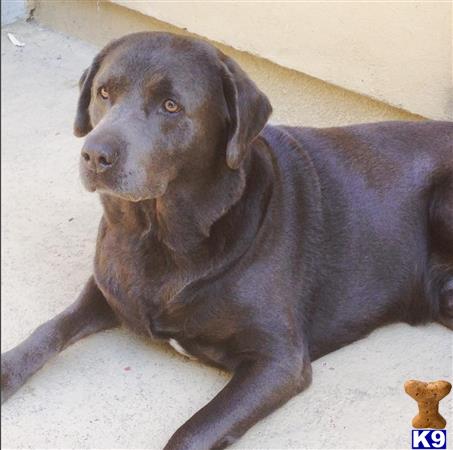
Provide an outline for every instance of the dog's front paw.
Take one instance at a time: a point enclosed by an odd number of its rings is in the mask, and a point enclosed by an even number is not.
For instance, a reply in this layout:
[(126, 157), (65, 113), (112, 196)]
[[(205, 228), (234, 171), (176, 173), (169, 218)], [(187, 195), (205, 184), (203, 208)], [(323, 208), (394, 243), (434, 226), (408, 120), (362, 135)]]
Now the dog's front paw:
[(21, 384), (15, 371), (13, 362), (9, 358), (7, 353), (1, 355), (1, 402), (2, 404), (8, 399), (20, 388)]
[(200, 450), (201, 448), (205, 449), (206, 447), (200, 446), (197, 444), (197, 440), (186, 434), (180, 429), (173, 435), (164, 448), (164, 450)]
[(182, 427), (173, 435), (164, 448), (164, 450), (220, 450), (230, 446), (238, 439), (232, 436), (225, 436), (222, 438), (215, 438), (208, 433), (204, 435), (200, 433), (193, 434), (185, 432), (184, 428)]

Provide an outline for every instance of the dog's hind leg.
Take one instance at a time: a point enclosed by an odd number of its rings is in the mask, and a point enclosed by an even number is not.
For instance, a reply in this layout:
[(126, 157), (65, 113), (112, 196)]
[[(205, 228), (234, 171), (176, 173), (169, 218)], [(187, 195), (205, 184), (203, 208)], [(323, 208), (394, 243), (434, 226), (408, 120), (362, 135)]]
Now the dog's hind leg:
[(453, 330), (453, 277), (443, 288), (440, 294), (440, 309), (439, 322), (452, 330)]
[(93, 333), (119, 325), (118, 321), (96, 284), (92, 276), (77, 300), (64, 311), (52, 319), (38, 327), (27, 339), (11, 350), (1, 355), (1, 400), (4, 401), (17, 391), (24, 383), (50, 359), (71, 344), (84, 337)]
[(436, 187), (431, 204), (429, 228), (430, 233), (431, 253), (432, 271), (434, 275), (434, 295), (438, 298), (439, 304), (438, 308), (439, 312), (438, 321), (449, 328), (453, 330), (453, 174), (444, 179)]

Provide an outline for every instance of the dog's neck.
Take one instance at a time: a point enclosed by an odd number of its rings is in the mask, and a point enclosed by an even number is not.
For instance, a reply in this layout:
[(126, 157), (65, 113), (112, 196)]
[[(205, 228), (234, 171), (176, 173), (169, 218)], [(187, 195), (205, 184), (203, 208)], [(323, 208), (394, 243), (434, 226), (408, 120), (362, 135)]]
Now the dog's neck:
[[(107, 225), (127, 227), (142, 239), (156, 239), (174, 255), (181, 258), (207, 257), (216, 252), (224, 245), (224, 230), (220, 229), (215, 232), (214, 225), (219, 222), (241, 220), (239, 214), (233, 214), (231, 210), (246, 199), (245, 188), (250, 177), (257, 177), (252, 173), (253, 157), (249, 156), (238, 170), (231, 170), (224, 164), (219, 164), (204, 176), (200, 176), (200, 182), (193, 182), (190, 178), (174, 183), (170, 183), (165, 194), (157, 199), (141, 201), (135, 203), (105, 194), (101, 195)], [(235, 218), (228, 216), (235, 215)], [(258, 192), (254, 194), (259, 196)]]
[(209, 239), (212, 227), (220, 218), (226, 214), (231, 207), (239, 201), (243, 194), (246, 178), (244, 168), (232, 171), (224, 165), (215, 169), (206, 177), (200, 177), (204, 182), (192, 184), (190, 180), (185, 183), (180, 183), (173, 185), (169, 185), (167, 192), (155, 201), (155, 211), (157, 235), (166, 246), (176, 253), (189, 253), (200, 249), (203, 243)]

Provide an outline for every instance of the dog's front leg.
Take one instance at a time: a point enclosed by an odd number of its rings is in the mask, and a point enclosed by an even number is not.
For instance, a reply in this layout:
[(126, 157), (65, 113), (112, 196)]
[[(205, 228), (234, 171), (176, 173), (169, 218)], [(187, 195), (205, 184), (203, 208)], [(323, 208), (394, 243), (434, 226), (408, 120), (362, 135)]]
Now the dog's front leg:
[(16, 347), (1, 355), (1, 397), (2, 403), (22, 386), (28, 378), (38, 370), (52, 357), (59, 353), (69, 345), (86, 336), (95, 332), (113, 327), (118, 325), (118, 321), (96, 284), (92, 276), (77, 300), (64, 311), (52, 319), (38, 327), (29, 337)]
[(280, 354), (279, 361), (265, 361), (243, 362), (235, 372), (232, 379), (218, 395), (182, 426), (178, 429), (167, 444), (164, 450), (208, 450), (225, 448), (236, 440), (258, 421), (283, 404), (303, 389), (308, 386), (311, 380), (311, 366), (309, 361), (303, 361), (298, 356), (291, 359)]

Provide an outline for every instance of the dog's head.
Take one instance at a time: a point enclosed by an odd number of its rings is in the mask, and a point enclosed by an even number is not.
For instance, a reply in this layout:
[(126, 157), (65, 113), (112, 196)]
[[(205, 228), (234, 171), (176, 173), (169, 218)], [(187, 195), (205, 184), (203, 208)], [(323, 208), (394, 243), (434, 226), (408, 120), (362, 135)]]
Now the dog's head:
[(80, 95), (74, 129), (76, 136), (87, 136), (81, 154), (81, 173), (84, 186), (91, 191), (96, 190), (133, 201), (156, 198), (164, 194), (169, 183), (181, 177), (199, 177), (215, 164), (223, 164), (234, 170), (239, 168), (251, 142), (263, 128), (271, 112), (269, 101), (235, 62), (210, 45), (198, 40), (165, 33), (136, 33), (112, 42), (97, 55), (80, 80)]

